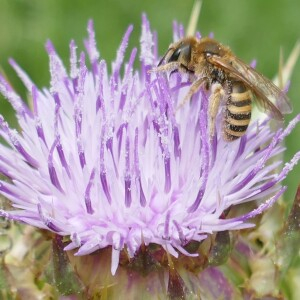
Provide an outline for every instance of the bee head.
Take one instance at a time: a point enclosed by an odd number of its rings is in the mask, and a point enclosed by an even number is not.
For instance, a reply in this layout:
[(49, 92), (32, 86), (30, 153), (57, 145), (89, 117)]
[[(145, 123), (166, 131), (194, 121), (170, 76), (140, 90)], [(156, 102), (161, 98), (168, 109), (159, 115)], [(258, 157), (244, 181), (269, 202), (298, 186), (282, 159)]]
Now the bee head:
[(181, 42), (178, 46), (174, 51), (168, 60), (168, 62), (180, 61), (185, 62), (189, 62), (191, 59), (191, 45), (188, 43)]
[(159, 63), (158, 66), (160, 66), (163, 62), (167, 63), (174, 62), (179, 62), (184, 65), (186, 65), (190, 62), (191, 58), (191, 54), (192, 46), (189, 40), (182, 40), (177, 43), (171, 45), (167, 52), (163, 57)]

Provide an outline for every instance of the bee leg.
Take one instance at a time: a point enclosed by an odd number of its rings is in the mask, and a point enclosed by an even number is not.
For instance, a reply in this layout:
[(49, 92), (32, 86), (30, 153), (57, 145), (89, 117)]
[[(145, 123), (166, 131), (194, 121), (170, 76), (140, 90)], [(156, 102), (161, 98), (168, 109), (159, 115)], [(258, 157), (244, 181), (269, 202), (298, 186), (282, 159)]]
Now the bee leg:
[(207, 78), (205, 77), (203, 77), (195, 81), (194, 82), (191, 86), (188, 93), (187, 94), (184, 98), (179, 104), (176, 110), (176, 111), (180, 109), (185, 103), (189, 101), (192, 96), (198, 91), (203, 83), (207, 81)]
[(180, 63), (176, 61), (168, 63), (167, 64), (161, 65), (157, 67), (155, 67), (149, 70), (148, 73), (165, 72), (172, 71), (178, 69), (180, 67)]
[(209, 105), (208, 113), (209, 115), (209, 135), (211, 140), (212, 140), (215, 134), (215, 124), (216, 118), (219, 108), (221, 99), (225, 96), (225, 92), (224, 89), (221, 84), (216, 83), (212, 85), (212, 92), (210, 96), (208, 101)]

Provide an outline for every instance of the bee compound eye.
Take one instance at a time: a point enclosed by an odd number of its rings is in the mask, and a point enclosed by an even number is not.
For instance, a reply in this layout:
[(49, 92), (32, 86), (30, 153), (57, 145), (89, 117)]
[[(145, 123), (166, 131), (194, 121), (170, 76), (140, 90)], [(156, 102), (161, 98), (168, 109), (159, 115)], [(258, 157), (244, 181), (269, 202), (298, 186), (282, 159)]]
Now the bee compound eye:
[(177, 61), (181, 52), (181, 48), (177, 48), (173, 53), (170, 58), (169, 61), (170, 62)]
[(171, 62), (178, 61), (179, 57), (181, 56), (185, 59), (183, 60), (189, 61), (191, 57), (191, 46), (188, 44), (184, 44), (180, 46), (173, 52), (173, 53), (170, 58), (168, 62)]

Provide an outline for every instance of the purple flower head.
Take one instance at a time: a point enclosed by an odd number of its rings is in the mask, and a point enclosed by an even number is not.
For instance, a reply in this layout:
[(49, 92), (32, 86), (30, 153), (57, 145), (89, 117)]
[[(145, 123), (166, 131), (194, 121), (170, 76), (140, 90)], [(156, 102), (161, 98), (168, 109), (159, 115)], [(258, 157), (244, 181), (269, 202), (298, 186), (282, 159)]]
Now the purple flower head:
[[(19, 132), (10, 128), (2, 116), (0, 134), (8, 145), (0, 144), (0, 173), (7, 178), (0, 181), (0, 193), (11, 201), (14, 210), (0, 212), (1, 216), (52, 231), (59, 235), (69, 237), (70, 241), (65, 250), (77, 249), (76, 255), (86, 255), (109, 246), (112, 250), (111, 272), (115, 273), (119, 264), (120, 254), (125, 248), (129, 257), (133, 258), (143, 245), (157, 244), (173, 256), (199, 256), (188, 251), (186, 246), (192, 242), (201, 242), (211, 233), (252, 227), (251, 219), (272, 205), (286, 189), (279, 184), (300, 159), (300, 151), (280, 170), (282, 162), (273, 158), (284, 151), (282, 142), (300, 120), (300, 114), (284, 129), (272, 132), (267, 118), (252, 122), (243, 137), (231, 143), (225, 142), (222, 137), (221, 112), (217, 119), (215, 138), (210, 142), (208, 127), (208, 94), (201, 90), (193, 97), (192, 101), (176, 111), (177, 106), (185, 96), (189, 88), (186, 78), (177, 74), (168, 77), (163, 74), (147, 72), (158, 63), (156, 38), (145, 16), (143, 18), (140, 55), (141, 69), (134, 70), (133, 65), (138, 52), (136, 48), (132, 50), (128, 61), (124, 62), (124, 56), (132, 29), (131, 25), (125, 34), (112, 67), (112, 71), (108, 73), (106, 61), (102, 60), (96, 47), (95, 37), (92, 21), (88, 25), (88, 37), (85, 44), (91, 67), (87, 67), (85, 52), (78, 56), (74, 40), (70, 44), (70, 72), (66, 69), (50, 42), (45, 45), (50, 59), (51, 88), (39, 90), (24, 72), (13, 60), (9, 61), (30, 93), (33, 105), (32, 112), (4, 78), (0, 76), (0, 91), (14, 107), (20, 128)], [(243, 215), (228, 218), (224, 212), (237, 205), (260, 199), (259, 206)], [(174, 37), (183, 36), (182, 28), (175, 28)]]

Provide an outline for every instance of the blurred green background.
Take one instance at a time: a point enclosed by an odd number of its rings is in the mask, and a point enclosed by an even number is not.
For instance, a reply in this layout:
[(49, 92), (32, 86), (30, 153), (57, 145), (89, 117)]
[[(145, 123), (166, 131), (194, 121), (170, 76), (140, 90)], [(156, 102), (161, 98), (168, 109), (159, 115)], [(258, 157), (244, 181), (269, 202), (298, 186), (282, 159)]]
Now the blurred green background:
[[(141, 13), (145, 12), (150, 20), (152, 28), (158, 32), (159, 50), (161, 54), (165, 51), (172, 39), (172, 23), (174, 19), (187, 25), (193, 4), (192, 0), (137, 1), (131, 0), (90, 0), (86, 1), (72, 0), (0, 0), (0, 67), (15, 88), (22, 96), (26, 97), (25, 90), (7, 62), (9, 57), (13, 57), (27, 72), (38, 87), (49, 86), (48, 58), (44, 46), (47, 39), (51, 39), (67, 67), (69, 60), (69, 41), (74, 38), (80, 49), (83, 49), (83, 39), (87, 36), (86, 29), (88, 19), (94, 19), (98, 47), (102, 57), (110, 61), (115, 58), (116, 50), (128, 25), (133, 24), (135, 28), (129, 46), (138, 45), (140, 33)], [(239, 57), (249, 63), (254, 57), (258, 62), (257, 69), (271, 79), (278, 70), (279, 50), (282, 46), (286, 58), (300, 36), (300, 0), (253, 0), (249, 1), (231, 0), (204, 0), (198, 27), (203, 36), (213, 31), (216, 38), (225, 44), (229, 45)], [(298, 62), (295, 69), (289, 93), (294, 109), (288, 120), (300, 112), (300, 63)], [(294, 153), (300, 149), (300, 124), (288, 139), (286, 159), (291, 158)], [(289, 176), (287, 180), (288, 188), (286, 198), (290, 200), (294, 197), (297, 185), (300, 181), (300, 165)], [(0, 95), (0, 112), (15, 126), (12, 109)]]

